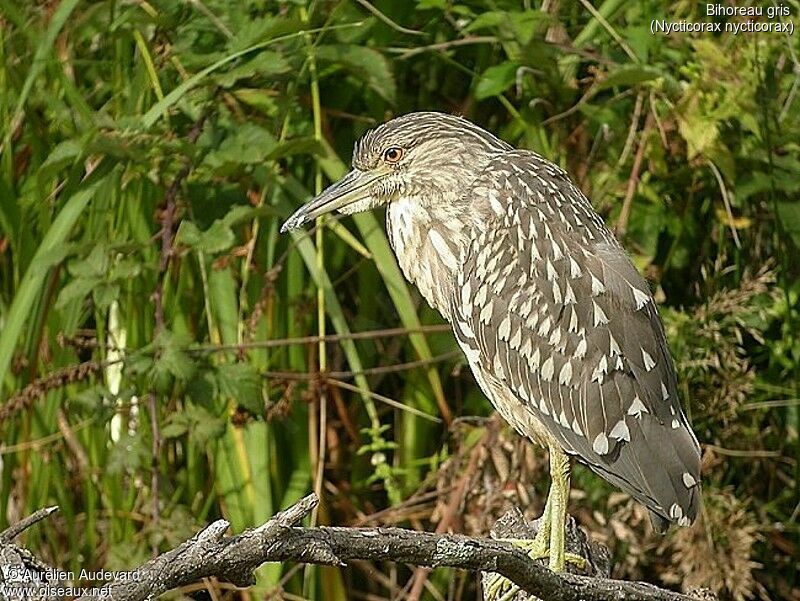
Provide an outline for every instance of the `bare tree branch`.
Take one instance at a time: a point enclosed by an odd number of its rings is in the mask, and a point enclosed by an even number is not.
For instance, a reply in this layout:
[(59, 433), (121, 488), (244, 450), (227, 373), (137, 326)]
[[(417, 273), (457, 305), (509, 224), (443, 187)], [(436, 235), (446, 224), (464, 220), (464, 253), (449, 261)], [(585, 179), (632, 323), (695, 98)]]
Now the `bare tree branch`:
[[(121, 601), (136, 601), (153, 598), (166, 591), (213, 576), (242, 587), (254, 584), (254, 571), (265, 562), (295, 562), (342, 566), (347, 562), (360, 560), (389, 561), (433, 568), (446, 567), (500, 574), (531, 595), (550, 601), (688, 601), (693, 598), (647, 584), (571, 574), (557, 574), (529, 558), (524, 551), (508, 542), (457, 535), (422, 532), (399, 528), (299, 527), (295, 526), (319, 503), (316, 495), (311, 494), (259, 527), (229, 538), (223, 535), (230, 525), (224, 520), (218, 520), (178, 547), (152, 560), (109, 585), (102, 594), (81, 596), (84, 601), (99, 599)], [(30, 524), (34, 516), (43, 517), (38, 513), (24, 522)], [(1, 548), (7, 539), (0, 539)]]
[(58, 510), (58, 506), (52, 506), (37, 510), (36, 512), (17, 523), (9, 527), (0, 534), (0, 544), (5, 543), (9, 543), (27, 529), (36, 523), (50, 516)]

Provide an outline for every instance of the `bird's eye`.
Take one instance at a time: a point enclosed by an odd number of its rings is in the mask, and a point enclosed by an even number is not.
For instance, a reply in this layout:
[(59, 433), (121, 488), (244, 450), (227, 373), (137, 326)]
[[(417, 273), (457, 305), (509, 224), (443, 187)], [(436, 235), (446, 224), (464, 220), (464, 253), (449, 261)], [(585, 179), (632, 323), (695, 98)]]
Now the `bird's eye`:
[(402, 148), (396, 147), (389, 147), (384, 153), (383, 157), (386, 162), (393, 163), (397, 163), (403, 156), (404, 152)]

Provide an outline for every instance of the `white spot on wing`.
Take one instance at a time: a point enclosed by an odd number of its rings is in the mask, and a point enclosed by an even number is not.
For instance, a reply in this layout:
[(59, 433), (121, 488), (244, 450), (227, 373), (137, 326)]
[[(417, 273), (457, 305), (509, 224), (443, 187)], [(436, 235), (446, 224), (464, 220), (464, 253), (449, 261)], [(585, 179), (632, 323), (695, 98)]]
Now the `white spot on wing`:
[(570, 277), (574, 279), (579, 278), (582, 274), (581, 268), (575, 260), (571, 257), (569, 257), (570, 267)]
[(495, 213), (499, 215), (504, 215), (503, 206), (499, 199), (497, 192), (493, 190), (489, 192), (488, 196), (490, 204)]
[(612, 355), (621, 355), (621, 350), (616, 340), (613, 335), (609, 331), (609, 345), (610, 351)]
[(552, 282), (557, 279), (558, 275), (551, 261), (548, 259), (546, 263), (546, 276), (548, 280)]
[(562, 367), (559, 374), (559, 383), (562, 385), (567, 385), (570, 381), (572, 377), (573, 372), (571, 362), (567, 361)]
[(450, 269), (455, 270), (457, 269), (457, 263), (456, 258), (449, 246), (439, 232), (435, 229), (431, 229), (428, 234), (428, 236), (440, 258)]
[[(482, 306), (486, 301), (488, 290), (488, 286), (484, 284), (479, 289), (475, 299), (475, 304)], [(468, 301), (463, 304), (467, 307), (468, 305)]]
[(630, 432), (628, 427), (624, 419), (620, 419), (615, 425), (611, 431), (609, 435), (617, 440), (630, 441)]
[(593, 372), (592, 371), (591, 381), (598, 381), (602, 383), (604, 374), (607, 373), (608, 366), (607, 359), (604, 354), (600, 359), (597, 366)]
[(644, 365), (646, 371), (651, 371), (655, 366), (655, 362), (650, 354), (642, 347), (642, 354)]
[(689, 472), (684, 472), (682, 476), (683, 483), (687, 488), (691, 488), (697, 484), (696, 480)]
[(574, 358), (579, 359), (583, 358), (585, 356), (587, 349), (587, 342), (585, 338), (581, 338), (576, 347), (576, 349), (573, 355)]
[(492, 315), (493, 306), (493, 302), (489, 301), (482, 309), (479, 315), (479, 320), (484, 323), (488, 323)]
[(560, 304), (562, 303), (562, 296), (560, 287), (557, 281), (553, 281), (552, 284), (553, 290), (553, 294), (554, 302)]
[(650, 299), (649, 295), (646, 293), (633, 286), (631, 287), (636, 305), (636, 309), (640, 310)]
[(577, 313), (574, 308), (570, 308), (570, 318), (568, 327), (568, 331), (573, 333), (577, 332), (578, 328), (578, 322)]
[(569, 282), (565, 282), (564, 304), (576, 304), (576, 298), (572, 287)]
[(660, 383), (661, 386), (662, 400), (668, 400), (669, 398), (669, 393), (665, 384), (662, 380)]
[(601, 294), (605, 291), (605, 287), (601, 281), (596, 277), (591, 273), (591, 286), (592, 296), (597, 296)]
[(549, 315), (545, 317), (545, 318), (540, 325), (538, 329), (538, 336), (545, 337), (549, 333), (551, 325), (551, 319)]
[(608, 323), (608, 319), (606, 315), (600, 306), (594, 301), (592, 301), (593, 307), (593, 311), (594, 323), (595, 327), (604, 324)]
[(545, 415), (549, 415), (550, 413), (549, 409), (544, 399), (542, 397), (539, 402), (539, 407), (541, 412)]
[(509, 340), (511, 323), (510, 316), (506, 315), (504, 319), (502, 320), (498, 329), (498, 335), (500, 339), (505, 341)]
[[(461, 289), (461, 299), (462, 307), (466, 308), (470, 306), (471, 302), (470, 296), (472, 292), (471, 289), (471, 285), (468, 280)], [(462, 270), (458, 270), (459, 272), (460, 277)]]
[(540, 363), (540, 351), (538, 347), (534, 350), (533, 356), (531, 358), (531, 365), (532, 365), (534, 369), (539, 369)]
[(629, 416), (630, 415), (640, 418), (642, 413), (648, 413), (648, 410), (641, 400), (638, 395), (634, 399), (632, 403), (627, 412)]
[(542, 365), (541, 372), (541, 376), (544, 381), (551, 381), (554, 374), (554, 367), (553, 356), (551, 355), (546, 359)]
[(592, 447), (595, 453), (599, 455), (603, 455), (608, 453), (609, 449), (609, 442), (607, 437), (605, 433), (601, 432), (595, 438), (592, 444)]

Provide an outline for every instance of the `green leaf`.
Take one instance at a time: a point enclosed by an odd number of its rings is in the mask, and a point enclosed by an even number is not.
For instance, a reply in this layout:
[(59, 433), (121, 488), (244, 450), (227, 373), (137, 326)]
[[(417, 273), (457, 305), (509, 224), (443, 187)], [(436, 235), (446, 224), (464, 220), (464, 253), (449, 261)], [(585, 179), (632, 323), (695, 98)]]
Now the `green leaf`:
[(479, 79), (475, 89), (475, 95), (476, 99), (481, 100), (490, 97), (500, 95), (515, 82), (518, 65), (515, 63), (504, 63), (487, 68)]
[(465, 28), (466, 33), (488, 29), (495, 29), (508, 22), (509, 14), (504, 11), (488, 11), (480, 14)]
[(335, 44), (337, 45), (320, 45), (315, 50), (315, 55), (319, 61), (333, 67), (327, 71), (332, 74), (343, 68), (351, 75), (364, 82), (378, 94), (391, 103), (395, 101), (396, 91), (396, 85), (390, 64), (382, 54), (371, 48), (353, 45)]
[(108, 269), (108, 251), (106, 245), (101, 243), (94, 246), (86, 257), (81, 259), (77, 259), (70, 262), (68, 270), (71, 275), (77, 278), (99, 278), (103, 276)]
[(252, 59), (225, 72), (215, 75), (213, 79), (222, 87), (228, 88), (234, 85), (237, 81), (255, 76), (267, 77), (285, 73), (290, 70), (290, 65), (283, 56), (276, 52), (272, 51), (262, 51)]
[(217, 379), (220, 391), (223, 396), (234, 399), (240, 405), (255, 415), (261, 415), (264, 409), (261, 394), (261, 380), (255, 368), (249, 363), (220, 364), (217, 371)]
[(178, 337), (166, 329), (159, 333), (154, 343), (155, 351), (155, 360), (151, 367), (151, 377), (162, 383), (168, 381), (170, 376), (180, 381), (189, 381), (196, 371), (196, 364), (189, 355), (182, 350), (184, 345)]
[(202, 232), (192, 221), (183, 221), (180, 226), (176, 238), (176, 242), (190, 247), (196, 250), (212, 254), (220, 253), (230, 248), (235, 242), (235, 236), (231, 228), (219, 219), (214, 221), (210, 227), (206, 230)]
[(218, 438), (224, 433), (226, 426), (226, 421), (224, 417), (214, 415), (203, 406), (192, 403), (187, 403), (184, 410), (170, 415), (161, 430), (161, 435), (165, 438), (177, 438), (188, 434), (191, 441), (201, 446), (205, 446), (210, 441)]
[(662, 70), (655, 67), (643, 65), (623, 65), (608, 73), (606, 77), (598, 82), (596, 86), (597, 91), (617, 86), (628, 87), (632, 87), (638, 84), (660, 78), (664, 75)]
[(99, 310), (104, 311), (109, 308), (113, 301), (118, 299), (120, 295), (120, 286), (106, 282), (102, 282), (92, 290), (93, 301), (95, 305)]
[(59, 293), (56, 307), (60, 309), (66, 306), (72, 301), (84, 298), (91, 293), (95, 286), (99, 284), (101, 278), (75, 278), (70, 281), (63, 287)]
[(776, 202), (776, 210), (777, 216), (781, 223), (782, 227), (792, 240), (796, 247), (800, 248), (800, 202), (793, 200), (781, 201)]
[(227, 426), (227, 421), (224, 417), (215, 415), (202, 406), (189, 403), (184, 411), (187, 413), (189, 437), (193, 442), (202, 447), (211, 441), (219, 438), (224, 434)]
[(129, 474), (138, 472), (143, 466), (148, 464), (149, 454), (149, 449), (146, 448), (140, 436), (131, 434), (126, 431), (121, 434), (120, 438), (111, 448), (105, 467), (108, 474)]
[(160, 433), (162, 437), (167, 439), (180, 437), (189, 431), (189, 421), (187, 413), (183, 411), (179, 412), (173, 413), (167, 417), (166, 423), (161, 428)]
[(277, 146), (277, 142), (273, 135), (266, 129), (253, 123), (244, 123), (231, 132), (220, 144), (218, 148), (210, 152), (204, 159), (204, 163), (213, 169), (218, 169), (226, 165), (257, 164), (265, 162)]

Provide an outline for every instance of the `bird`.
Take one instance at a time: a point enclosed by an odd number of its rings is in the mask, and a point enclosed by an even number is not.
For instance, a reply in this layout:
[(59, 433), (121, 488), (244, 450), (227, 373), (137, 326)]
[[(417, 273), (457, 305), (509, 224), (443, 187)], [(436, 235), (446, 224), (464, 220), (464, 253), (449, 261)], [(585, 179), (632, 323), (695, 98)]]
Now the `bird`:
[(413, 112), (394, 118), (366, 132), (355, 144), (350, 171), (291, 215), (280, 229), (285, 233), (331, 211), (350, 214), (385, 206), (387, 235), (403, 274), (450, 324), (478, 385), (499, 413), (517, 432), (548, 448), (551, 482), (539, 530), (529, 549), (532, 557), (546, 559), (551, 570), (562, 571), (570, 557), (565, 551), (565, 527), (572, 457), (647, 507), (655, 531), (664, 532), (671, 523), (686, 527), (696, 519), (701, 501), (699, 443), (680, 404), (676, 374), (657, 307), (647, 283), (585, 195), (562, 168), (531, 150), (518, 149), (463, 117), (437, 112)]

